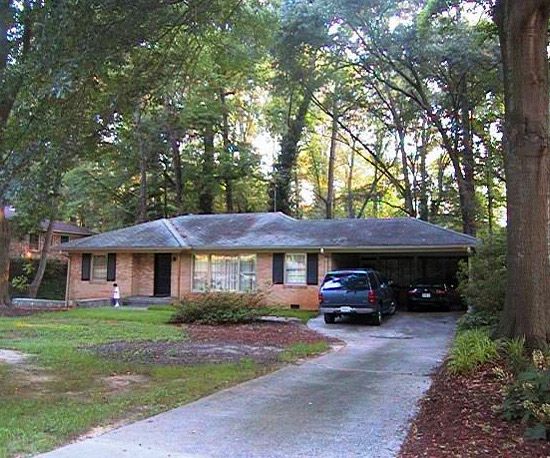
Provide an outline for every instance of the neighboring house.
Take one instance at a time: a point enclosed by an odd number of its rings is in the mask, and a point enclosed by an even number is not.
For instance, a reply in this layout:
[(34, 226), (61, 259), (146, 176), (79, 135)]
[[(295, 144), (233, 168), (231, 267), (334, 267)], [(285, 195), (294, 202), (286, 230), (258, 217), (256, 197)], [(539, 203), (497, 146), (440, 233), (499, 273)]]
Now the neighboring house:
[(67, 302), (76, 303), (80, 300), (110, 298), (115, 280), (124, 296), (160, 296), (178, 298), (206, 291), (222, 291), (245, 292), (258, 289), (265, 291), (267, 303), (311, 309), (318, 308), (318, 286), (327, 270), (340, 268), (373, 267), (381, 271), (399, 286), (406, 287), (416, 277), (435, 275), (449, 277), (455, 276), (459, 260), (466, 259), (470, 251), (478, 242), (475, 238), (412, 218), (316, 220), (297, 220), (280, 213), (258, 213), (252, 214), (191, 215), (158, 220), (73, 241), (60, 247), (69, 254), (69, 273), (67, 289)]
[[(50, 221), (46, 220), (41, 222), (39, 230), (33, 233), (24, 235), (20, 237), (13, 236), (10, 245), (10, 258), (24, 257), (30, 259), (36, 259), (40, 258), (49, 222)], [(91, 230), (73, 224), (60, 221), (54, 221), (51, 248), (47, 257), (65, 261), (67, 257), (63, 255), (59, 249), (60, 244), (87, 237), (94, 234)], [(9, 220), (15, 216), (15, 210), (11, 207), (6, 207), (6, 216)]]

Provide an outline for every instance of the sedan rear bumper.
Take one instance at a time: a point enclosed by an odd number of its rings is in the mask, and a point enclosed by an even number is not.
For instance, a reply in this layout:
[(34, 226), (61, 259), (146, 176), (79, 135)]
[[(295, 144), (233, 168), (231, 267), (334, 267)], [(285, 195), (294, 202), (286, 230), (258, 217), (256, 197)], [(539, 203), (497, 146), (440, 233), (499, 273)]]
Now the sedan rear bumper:
[(358, 314), (371, 314), (376, 312), (376, 309), (369, 307), (340, 306), (329, 307), (327, 306), (320, 306), (320, 313), (323, 314), (347, 315)]

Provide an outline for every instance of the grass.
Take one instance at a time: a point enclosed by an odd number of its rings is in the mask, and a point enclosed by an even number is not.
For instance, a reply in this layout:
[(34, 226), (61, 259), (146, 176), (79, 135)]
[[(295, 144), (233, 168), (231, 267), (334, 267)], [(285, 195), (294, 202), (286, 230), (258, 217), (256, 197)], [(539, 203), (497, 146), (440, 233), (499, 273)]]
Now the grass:
[(317, 311), (300, 310), (284, 308), (266, 308), (262, 312), (263, 315), (268, 315), (282, 317), (291, 317), (300, 319), (304, 323), (319, 315)]
[(319, 354), (328, 351), (330, 347), (329, 343), (323, 342), (318, 342), (314, 343), (300, 343), (294, 344), (290, 346), (280, 355), (280, 359), (285, 362), (294, 362), (297, 360)]
[[(220, 389), (264, 374), (274, 368), (246, 361), (235, 364), (206, 364), (191, 366), (154, 366), (106, 359), (85, 350), (86, 346), (118, 341), (159, 340), (176, 341), (186, 337), (181, 328), (166, 324), (172, 313), (172, 309), (132, 310), (98, 309), (84, 309), (14, 318), (0, 318), (0, 347), (22, 351), (33, 355), (25, 366), (0, 365), (0, 457), (32, 454), (51, 449), (99, 425), (106, 425), (122, 420), (128, 421), (148, 416), (199, 398)], [(326, 344), (304, 345), (290, 346), (281, 360), (288, 362), (327, 350)], [(139, 378), (140, 382), (124, 389), (114, 389), (108, 382), (114, 375)]]
[(470, 372), (479, 366), (498, 356), (498, 344), (490, 338), (489, 333), (486, 329), (473, 329), (462, 331), (457, 334), (450, 352), (447, 367), (452, 374), (465, 374)]

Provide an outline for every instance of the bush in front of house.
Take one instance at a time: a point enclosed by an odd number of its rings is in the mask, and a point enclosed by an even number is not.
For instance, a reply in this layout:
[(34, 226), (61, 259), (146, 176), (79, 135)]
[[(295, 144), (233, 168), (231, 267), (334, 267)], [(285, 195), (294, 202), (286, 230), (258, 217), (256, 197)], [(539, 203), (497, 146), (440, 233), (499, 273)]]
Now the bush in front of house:
[(480, 310), (476, 310), (465, 314), (457, 321), (457, 328), (459, 332), (475, 329), (486, 329), (492, 332), (498, 323), (498, 314), (492, 311), (482, 309)]
[(176, 310), (169, 321), (176, 324), (184, 323), (188, 324), (190, 323), (214, 325), (247, 323), (252, 321), (262, 314), (260, 308), (264, 297), (259, 293), (249, 293), (245, 294), (233, 293), (210, 292), (210, 293), (199, 294), (185, 299), (176, 306)]

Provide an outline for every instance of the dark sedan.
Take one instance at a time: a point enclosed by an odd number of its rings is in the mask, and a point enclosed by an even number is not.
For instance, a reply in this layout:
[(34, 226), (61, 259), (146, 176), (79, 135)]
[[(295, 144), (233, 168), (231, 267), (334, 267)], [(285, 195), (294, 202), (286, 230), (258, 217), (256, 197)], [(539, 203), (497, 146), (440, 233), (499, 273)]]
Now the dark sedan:
[(412, 311), (422, 308), (423, 309), (433, 308), (435, 309), (448, 310), (455, 305), (460, 305), (460, 297), (453, 285), (449, 282), (438, 279), (428, 278), (423, 278), (415, 281), (411, 284), (408, 293), (408, 309)]

